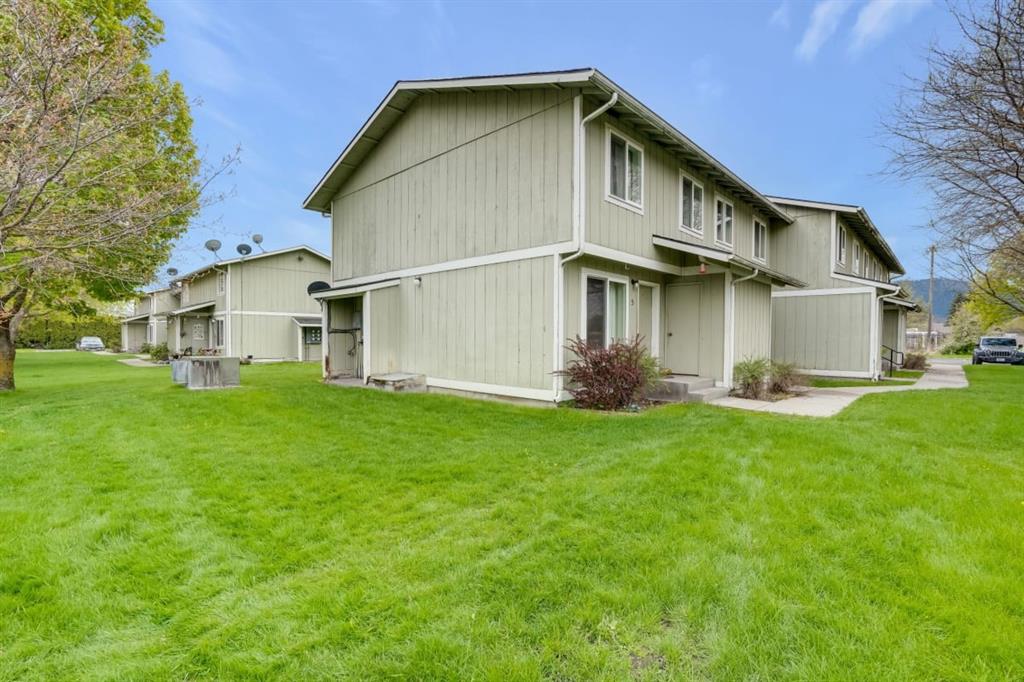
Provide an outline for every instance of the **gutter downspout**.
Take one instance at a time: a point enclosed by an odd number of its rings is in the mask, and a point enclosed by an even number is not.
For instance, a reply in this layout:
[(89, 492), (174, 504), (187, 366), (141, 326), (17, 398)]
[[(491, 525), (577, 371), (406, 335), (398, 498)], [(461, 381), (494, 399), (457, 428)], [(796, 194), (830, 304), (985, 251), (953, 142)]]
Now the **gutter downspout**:
[(576, 249), (574, 253), (562, 259), (562, 265), (578, 258), (583, 255), (585, 240), (585, 179), (586, 141), (585, 132), (587, 124), (604, 113), (617, 103), (619, 97), (618, 92), (613, 92), (610, 99), (594, 111), (581, 120), (579, 127), (578, 169), (577, 174), (578, 183), (575, 188), (575, 198), (576, 202), (574, 218), (574, 241), (576, 245)]
[[(584, 252), (585, 238), (585, 190), (586, 126), (617, 103), (619, 96), (618, 92), (613, 91), (609, 100), (574, 125), (575, 154), (573, 180), (573, 232), (574, 252), (567, 257), (556, 257), (555, 272), (556, 302), (555, 309), (555, 340), (554, 344), (555, 362), (555, 376), (553, 401), (557, 402), (563, 390), (563, 377), (556, 373), (564, 369), (564, 353), (562, 347), (565, 323), (564, 316), (564, 265), (582, 256)], [(579, 114), (583, 95), (576, 95), (575, 108), (576, 118)]]
[(750, 275), (731, 280), (730, 285), (729, 318), (729, 337), (727, 340), (728, 347), (726, 356), (728, 361), (725, 373), (725, 382), (728, 388), (732, 388), (733, 368), (735, 361), (735, 299), (736, 285), (743, 282), (751, 280), (759, 276), (761, 270), (755, 267)]

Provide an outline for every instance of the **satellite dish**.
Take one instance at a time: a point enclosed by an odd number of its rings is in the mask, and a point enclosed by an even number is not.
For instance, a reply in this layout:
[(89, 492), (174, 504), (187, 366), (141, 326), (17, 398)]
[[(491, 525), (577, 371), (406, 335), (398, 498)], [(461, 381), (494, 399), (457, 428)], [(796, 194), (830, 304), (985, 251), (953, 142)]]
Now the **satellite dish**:
[(316, 293), (330, 289), (332, 287), (327, 282), (321, 281), (314, 281), (308, 285), (307, 290), (307, 294), (311, 296)]
[(171, 267), (167, 268), (166, 273), (168, 276), (173, 277), (177, 275), (179, 271), (178, 272), (178, 268)]
[(263, 238), (262, 234), (257, 233), (251, 236), (252, 241), (260, 248), (261, 252), (265, 252), (262, 246)]
[(252, 248), (248, 244), (242, 243), (236, 247), (237, 252), (243, 257), (248, 255), (252, 252)]
[(204, 247), (208, 250), (216, 254), (216, 252), (222, 247), (222, 243), (216, 239), (211, 239), (205, 242)]

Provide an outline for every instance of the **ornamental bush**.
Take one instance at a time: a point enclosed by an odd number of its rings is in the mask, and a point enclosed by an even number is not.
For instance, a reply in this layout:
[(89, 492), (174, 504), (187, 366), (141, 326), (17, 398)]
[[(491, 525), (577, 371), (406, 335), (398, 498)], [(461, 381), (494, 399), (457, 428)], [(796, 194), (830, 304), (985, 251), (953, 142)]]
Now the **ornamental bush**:
[(651, 357), (637, 335), (631, 342), (615, 341), (605, 348), (592, 346), (578, 336), (565, 347), (575, 355), (565, 370), (557, 373), (569, 380), (568, 391), (573, 397), (577, 406), (588, 409), (611, 410), (623, 409), (642, 402), (648, 390), (654, 387), (663, 375), (656, 359)]
[(771, 369), (771, 364), (768, 358), (748, 358), (734, 365), (733, 376), (734, 392), (739, 396), (745, 398), (759, 400), (763, 399), (768, 391), (768, 385)]

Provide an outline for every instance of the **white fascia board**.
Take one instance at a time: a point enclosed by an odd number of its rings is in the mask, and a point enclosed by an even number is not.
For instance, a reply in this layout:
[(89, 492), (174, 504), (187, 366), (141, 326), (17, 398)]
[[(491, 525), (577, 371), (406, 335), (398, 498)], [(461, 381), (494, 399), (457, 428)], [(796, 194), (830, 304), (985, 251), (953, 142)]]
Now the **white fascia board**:
[(805, 289), (803, 290), (781, 290), (772, 292), (772, 298), (787, 298), (809, 296), (824, 296), (854, 294), (871, 294), (876, 290), (872, 287), (841, 287), (839, 288)]
[[(400, 279), (391, 279), (386, 281), (378, 282), (360, 286), (347, 287), (341, 290), (329, 290), (314, 294), (313, 298), (318, 301), (350, 297), (363, 294), (371, 291), (388, 288), (400, 285)], [(311, 313), (301, 313), (301, 315), (308, 315)], [(290, 315), (297, 315), (294, 313), (287, 313)]]
[(682, 267), (668, 263), (632, 254), (596, 244), (587, 242), (583, 249), (585, 255), (597, 257), (620, 262), (655, 271), (676, 275), (682, 275)]
[(489, 76), (447, 78), (443, 79), (415, 80), (398, 81), (393, 90), (454, 89), (497, 87), (507, 87), (543, 85), (557, 85), (569, 83), (581, 83), (590, 79), (596, 71), (591, 68), (559, 72), (545, 72)]
[(678, 251), (716, 260), (728, 263), (731, 253), (673, 239), (663, 237), (658, 235), (654, 235), (652, 240), (654, 245), (672, 249)]
[(830, 275), (836, 279), (857, 283), (859, 284), (892, 292), (896, 292), (900, 290), (900, 286), (848, 275), (836, 272), (833, 270)]
[(768, 199), (777, 204), (787, 205), (848, 213), (857, 213), (862, 208), (857, 206), (816, 201), (805, 200), (766, 195)]
[[(570, 241), (529, 248), (461, 259), (391, 271), (334, 281), (331, 288), (352, 287), (388, 279), (398, 279), (495, 264), (511, 262), (549, 256), (573, 251), (576, 246)], [(321, 295), (314, 295), (314, 298), (329, 298), (329, 291)]]

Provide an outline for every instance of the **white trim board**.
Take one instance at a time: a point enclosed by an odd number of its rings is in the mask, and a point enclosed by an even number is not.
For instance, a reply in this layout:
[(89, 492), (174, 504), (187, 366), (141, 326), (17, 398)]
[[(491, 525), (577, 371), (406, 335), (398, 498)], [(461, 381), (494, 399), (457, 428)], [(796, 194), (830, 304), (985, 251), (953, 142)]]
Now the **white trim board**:
[[(317, 293), (313, 295), (314, 300), (320, 301), (354, 297), (371, 291), (388, 288), (400, 285), (401, 279), (392, 279), (387, 281), (370, 284), (363, 286), (358, 286), (346, 288), (342, 290), (329, 290)], [(302, 313), (304, 315), (309, 313)]]
[(796, 290), (787, 290), (773, 291), (771, 295), (774, 298), (786, 298), (810, 296), (825, 296), (851, 294), (870, 294), (874, 292), (874, 287), (841, 287), (837, 288), (810, 289)]
[[(236, 315), (261, 316), (299, 317), (318, 317), (320, 314), (316, 312), (286, 312), (264, 311), (246, 311), (236, 310), (229, 314)], [(215, 316), (220, 316), (226, 314), (225, 312), (215, 313)]]
[(556, 395), (552, 390), (490, 384), (477, 382), (454, 380), (427, 376), (426, 381), (427, 386), (451, 390), (457, 390), (469, 392), (550, 402), (555, 401)]
[[(341, 280), (334, 280), (331, 288), (352, 287), (382, 280), (417, 276), (494, 264), (525, 260), (573, 251), (575, 247), (572, 241), (568, 241), (480, 256), (476, 256), (439, 263), (384, 272)], [(322, 295), (314, 295), (315, 298), (328, 297), (330, 292), (326, 292)]]
[(584, 246), (583, 251), (585, 255), (593, 256), (623, 263), (655, 271), (678, 276), (682, 274), (682, 267), (621, 251), (593, 243), (587, 242)]

